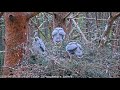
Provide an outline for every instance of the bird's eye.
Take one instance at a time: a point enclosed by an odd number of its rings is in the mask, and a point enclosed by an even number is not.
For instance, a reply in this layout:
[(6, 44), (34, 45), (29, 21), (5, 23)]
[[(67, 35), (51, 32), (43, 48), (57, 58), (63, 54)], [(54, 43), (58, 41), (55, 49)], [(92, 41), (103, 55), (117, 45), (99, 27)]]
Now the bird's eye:
[(36, 37), (35, 40), (36, 41), (37, 41)]

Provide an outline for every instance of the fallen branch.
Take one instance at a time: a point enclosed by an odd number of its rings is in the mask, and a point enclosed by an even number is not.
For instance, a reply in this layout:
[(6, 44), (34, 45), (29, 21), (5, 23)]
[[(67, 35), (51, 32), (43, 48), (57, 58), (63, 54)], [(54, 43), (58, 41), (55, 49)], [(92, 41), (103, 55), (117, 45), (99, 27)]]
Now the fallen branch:
[(99, 48), (104, 46), (107, 40), (112, 26), (114, 21), (120, 16), (120, 13), (117, 14), (109, 18), (108, 23), (106, 26), (105, 30), (102, 35), (99, 46), (97, 47)]

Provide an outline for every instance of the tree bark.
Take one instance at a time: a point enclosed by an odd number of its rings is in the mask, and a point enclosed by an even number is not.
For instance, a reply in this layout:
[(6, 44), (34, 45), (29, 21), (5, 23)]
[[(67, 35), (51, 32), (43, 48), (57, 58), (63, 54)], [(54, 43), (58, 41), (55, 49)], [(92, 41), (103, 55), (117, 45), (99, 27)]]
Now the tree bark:
[(110, 20), (109, 18), (107, 26), (104, 32), (103, 33), (102, 37), (100, 41), (99, 47), (97, 48), (103, 47), (106, 42), (111, 29), (113, 23), (120, 15), (120, 13), (115, 14), (114, 16), (110, 17)]
[(4, 13), (5, 12), (0, 12), (0, 19), (1, 17)]
[(53, 16), (54, 14), (53, 19), (53, 28), (58, 27), (62, 27), (67, 34), (68, 32), (66, 24), (66, 19), (69, 15), (71, 13), (67, 12), (54, 12)]
[(5, 76), (10, 74), (10, 70), (9, 67), (13, 68), (22, 61), (23, 57), (24, 53), (25, 55), (25, 51), (26, 49), (25, 48), (28, 44), (28, 39), (27, 41), (28, 33), (29, 33), (28, 30), (28, 23), (30, 18), (37, 14), (38, 13), (35, 13), (31, 12), (33, 13), (19, 12), (6, 12), (5, 14), (4, 12), (5, 26), (6, 30), (5, 31), (5, 55), (4, 60), (3, 75)]

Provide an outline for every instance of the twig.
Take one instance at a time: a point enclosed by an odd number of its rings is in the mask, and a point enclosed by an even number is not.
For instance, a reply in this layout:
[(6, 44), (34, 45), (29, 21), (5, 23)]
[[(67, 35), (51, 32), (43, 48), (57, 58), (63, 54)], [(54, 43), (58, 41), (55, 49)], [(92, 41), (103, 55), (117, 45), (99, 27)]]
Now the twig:
[[(79, 15), (80, 13), (79, 11), (77, 14), (71, 17), (72, 16), (66, 18), (71, 19), (72, 19)], [(78, 17), (78, 19), (79, 19), (79, 18)]]
[(83, 33), (80, 28), (77, 24), (74, 19), (70, 19), (74, 22), (73, 23), (79, 31), (79, 33), (80, 33), (87, 44), (91, 42), (89, 41), (88, 41)]
[(69, 12), (64, 18), (65, 19), (73, 12)]
[[(35, 25), (37, 28), (46, 39), (48, 39), (46, 37), (39, 28), (41, 26), (38, 27), (36, 23), (31, 19), (31, 20)], [(44, 22), (43, 21), (43, 23), (44, 23)]]
[(72, 17), (73, 18), (77, 17), (80, 13), (79, 11), (77, 14)]

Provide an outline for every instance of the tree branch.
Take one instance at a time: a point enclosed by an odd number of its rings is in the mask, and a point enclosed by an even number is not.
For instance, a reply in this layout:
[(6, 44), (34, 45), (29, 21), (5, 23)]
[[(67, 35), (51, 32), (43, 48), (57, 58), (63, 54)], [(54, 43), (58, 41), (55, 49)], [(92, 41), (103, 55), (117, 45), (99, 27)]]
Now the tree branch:
[(64, 18), (65, 19), (73, 12), (69, 12)]
[(106, 26), (105, 30), (102, 35), (99, 46), (98, 48), (103, 47), (106, 42), (111, 29), (113, 23), (120, 15), (120, 13), (117, 14), (109, 18), (108, 23)]
[(83, 33), (80, 28), (77, 24), (74, 19), (70, 19), (72, 20), (74, 25), (76, 26), (79, 31), (79, 32), (82, 36), (86, 43), (87, 44), (91, 42), (89, 41), (88, 41)]
[(28, 20), (36, 15), (40, 13), (41, 12), (30, 12), (28, 13), (27, 14), (27, 18)]
[(53, 12), (53, 16), (54, 15), (62, 16), (62, 19), (66, 19), (72, 12)]
[(0, 19), (1, 17), (4, 13), (5, 12), (0, 12)]
[(80, 14), (80, 12), (77, 13), (77, 14), (71, 17), (72, 16), (66, 18), (69, 18), (67, 19), (74, 18)]
[[(36, 23), (32, 20), (30, 20), (34, 23), (35, 27), (39, 30), (38, 31), (42, 32), (41, 33), (45, 38), (46, 40), (47, 38), (40, 29), (40, 27), (44, 24), (42, 24), (38, 27)], [(43, 23), (44, 23), (44, 22), (43, 21)]]
[(51, 15), (54, 15), (54, 13), (50, 12), (45, 12)]

